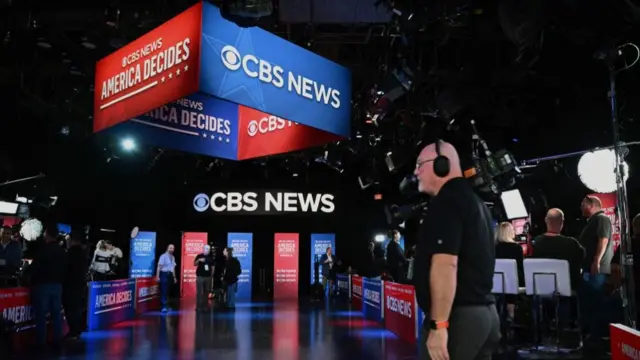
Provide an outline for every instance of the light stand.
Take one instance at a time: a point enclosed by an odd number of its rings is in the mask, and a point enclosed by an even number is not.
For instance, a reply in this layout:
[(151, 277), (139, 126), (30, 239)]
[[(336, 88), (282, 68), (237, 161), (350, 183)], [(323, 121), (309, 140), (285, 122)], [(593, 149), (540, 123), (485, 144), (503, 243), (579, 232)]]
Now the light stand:
[(620, 126), (618, 118), (617, 96), (616, 89), (616, 77), (619, 72), (628, 69), (628, 67), (618, 70), (615, 69), (614, 61), (621, 48), (618, 48), (609, 55), (609, 76), (610, 88), (608, 93), (611, 110), (611, 121), (613, 140), (613, 147), (616, 163), (615, 171), (617, 186), (617, 200), (616, 213), (620, 228), (620, 261), (622, 272), (622, 283), (621, 292), (624, 310), (624, 323), (632, 328), (636, 328), (636, 306), (633, 273), (633, 264), (632, 241), (629, 224), (629, 214), (626, 184), (624, 180), (625, 172), (623, 161), (622, 147), (620, 143)]

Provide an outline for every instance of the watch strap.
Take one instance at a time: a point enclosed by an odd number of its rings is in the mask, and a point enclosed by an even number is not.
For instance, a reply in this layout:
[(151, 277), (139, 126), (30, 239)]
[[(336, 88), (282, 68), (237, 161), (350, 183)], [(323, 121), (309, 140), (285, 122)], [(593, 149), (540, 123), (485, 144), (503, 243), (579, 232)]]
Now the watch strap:
[(447, 329), (449, 326), (449, 322), (447, 321), (439, 321), (431, 320), (430, 323), (430, 329), (433, 330)]

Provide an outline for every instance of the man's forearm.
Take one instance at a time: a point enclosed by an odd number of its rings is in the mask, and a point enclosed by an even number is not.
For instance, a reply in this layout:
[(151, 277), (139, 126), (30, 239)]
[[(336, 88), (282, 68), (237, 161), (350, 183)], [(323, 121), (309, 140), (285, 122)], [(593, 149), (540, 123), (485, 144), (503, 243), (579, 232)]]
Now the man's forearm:
[(446, 265), (432, 264), (430, 271), (430, 315), (431, 320), (440, 321), (447, 321), (449, 318), (456, 289), (457, 283), (456, 275), (457, 271), (456, 267), (452, 265)]
[(607, 238), (602, 238), (598, 240), (595, 257), (593, 258), (594, 262), (598, 262), (599, 263), (604, 255), (609, 239)]

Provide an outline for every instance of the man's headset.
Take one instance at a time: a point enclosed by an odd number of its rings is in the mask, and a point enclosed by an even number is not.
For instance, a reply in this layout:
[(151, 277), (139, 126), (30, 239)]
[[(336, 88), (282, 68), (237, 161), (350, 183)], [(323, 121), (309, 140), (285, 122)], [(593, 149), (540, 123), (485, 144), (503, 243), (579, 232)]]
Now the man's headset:
[(447, 176), (450, 172), (450, 160), (445, 156), (440, 154), (440, 144), (441, 140), (437, 139), (435, 143), (436, 150), (437, 156), (433, 162), (433, 169), (435, 175), (442, 178)]

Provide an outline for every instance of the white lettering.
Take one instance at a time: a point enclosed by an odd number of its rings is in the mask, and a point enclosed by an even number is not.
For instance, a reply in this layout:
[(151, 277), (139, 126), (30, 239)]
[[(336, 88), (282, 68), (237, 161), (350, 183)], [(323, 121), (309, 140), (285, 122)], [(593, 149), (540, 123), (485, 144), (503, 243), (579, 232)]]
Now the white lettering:
[[(232, 45), (225, 45), (221, 52), (221, 59), (224, 66), (231, 71), (236, 71), (240, 69), (249, 77), (259, 79), (261, 82), (269, 84), (279, 88), (283, 88), (285, 83), (284, 78), (285, 71), (281, 66), (270, 63), (251, 54), (242, 55)], [(287, 91), (291, 92), (319, 103), (339, 109), (341, 105), (340, 96), (340, 91), (331, 87), (319, 83), (314, 80), (291, 72), (287, 72)]]
[(274, 193), (268, 192), (264, 192), (264, 198), (259, 200), (257, 193), (253, 192), (242, 193), (238, 192), (231, 192), (227, 193), (219, 192), (212, 195), (210, 199), (209, 205), (214, 212), (237, 212), (241, 211), (252, 212), (256, 211), (273, 212), (287, 212), (291, 213), (300, 212), (304, 213), (309, 212), (315, 213), (319, 212), (328, 213), (335, 212), (334, 196), (330, 194), (310, 194), (291, 192), (278, 192)]
[[(124, 57), (122, 63), (125, 69), (103, 81), (101, 88), (101, 100), (105, 100), (129, 89), (135, 87), (148, 80), (167, 71), (188, 59), (191, 53), (190, 46), (191, 42), (190, 38), (186, 38), (169, 47), (162, 49), (163, 41), (161, 37), (152, 43)], [(143, 59), (142, 63), (138, 62)]]
[(365, 288), (363, 297), (367, 300), (371, 301), (377, 304), (381, 303), (380, 302), (380, 292), (369, 290), (371, 289), (366, 289)]
[(96, 309), (103, 307), (105, 307), (117, 305), (131, 301), (133, 297), (132, 291), (128, 290), (126, 291), (97, 295), (95, 304)]
[(411, 318), (412, 314), (412, 308), (411, 303), (406, 301), (397, 299), (391, 296), (386, 296), (386, 307), (391, 311), (399, 314), (406, 317)]

